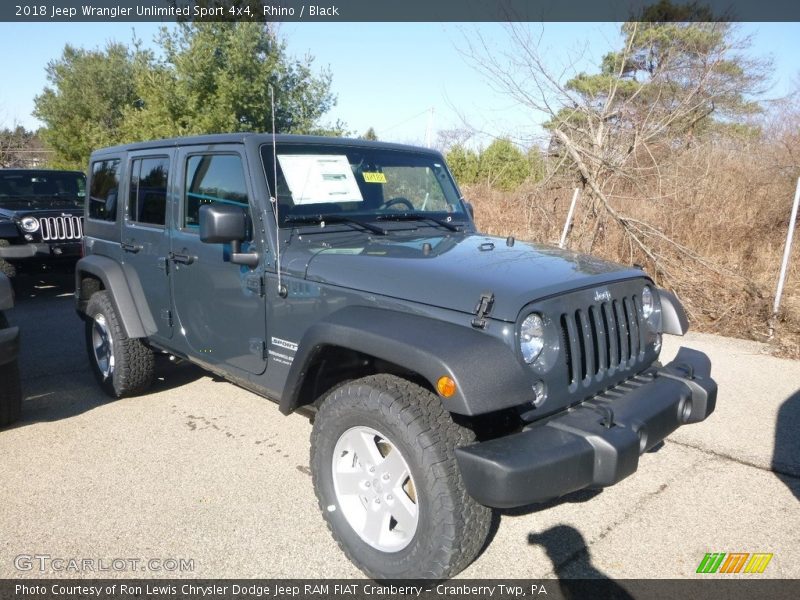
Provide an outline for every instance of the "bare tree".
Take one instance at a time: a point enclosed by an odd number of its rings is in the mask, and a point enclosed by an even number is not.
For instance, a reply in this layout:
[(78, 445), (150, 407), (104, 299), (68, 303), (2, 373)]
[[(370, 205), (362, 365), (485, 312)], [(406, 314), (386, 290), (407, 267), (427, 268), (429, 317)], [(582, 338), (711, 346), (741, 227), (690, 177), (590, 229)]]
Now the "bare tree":
[(673, 260), (658, 250), (665, 244), (709, 268), (721, 270), (689, 248), (671, 239), (655, 226), (622, 213), (617, 206), (618, 198), (633, 195), (652, 201), (676, 196), (687, 190), (665, 171), (676, 151), (699, 143), (758, 111), (758, 105), (747, 99), (763, 82), (768, 64), (739, 54), (749, 41), (736, 39), (730, 23), (647, 23), (630, 22), (622, 25), (623, 47), (604, 56), (599, 74), (579, 73), (573, 63), (556, 72), (541, 50), (541, 34), (535, 35), (527, 24), (512, 23), (507, 26), (508, 46), (500, 52), (478, 36), (468, 42), (467, 56), (494, 87), (541, 116), (549, 138), (550, 155), (559, 159), (556, 166), (574, 171), (584, 190), (589, 216), (579, 238), (581, 248), (590, 252), (608, 221), (620, 227), (631, 246), (631, 257), (644, 255), (655, 271), (668, 275)]

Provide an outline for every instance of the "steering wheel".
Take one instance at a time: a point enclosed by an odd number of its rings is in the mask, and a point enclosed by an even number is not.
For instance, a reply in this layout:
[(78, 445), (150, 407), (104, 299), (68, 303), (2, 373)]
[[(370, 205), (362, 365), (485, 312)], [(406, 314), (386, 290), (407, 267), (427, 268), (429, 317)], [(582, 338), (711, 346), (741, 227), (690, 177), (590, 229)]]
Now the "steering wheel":
[(407, 199), (403, 197), (395, 197), (386, 201), (381, 204), (380, 209), (388, 209), (394, 206), (402, 205), (411, 211), (415, 211), (413, 204)]

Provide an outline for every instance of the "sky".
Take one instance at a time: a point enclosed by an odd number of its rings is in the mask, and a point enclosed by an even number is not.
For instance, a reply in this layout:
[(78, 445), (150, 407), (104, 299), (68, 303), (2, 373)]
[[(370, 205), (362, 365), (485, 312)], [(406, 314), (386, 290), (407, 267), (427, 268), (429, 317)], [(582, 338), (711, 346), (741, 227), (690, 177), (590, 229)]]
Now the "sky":
[[(279, 28), (292, 56), (314, 55), (317, 68), (328, 67), (333, 74), (332, 91), (338, 98), (336, 107), (325, 117), (328, 122), (342, 121), (348, 130), (358, 136), (372, 126), (382, 140), (423, 144), (430, 131), (435, 141), (437, 131), (470, 127), (481, 133), (472, 139), (484, 144), (494, 136), (525, 140), (537, 132), (542, 117), (523, 108), (493, 89), (489, 81), (465, 58), (466, 40), (481, 35), (496, 52), (509, 47), (503, 24), (393, 23), (284, 23)], [(102, 47), (111, 40), (129, 43), (134, 33), (149, 46), (160, 25), (156, 23), (0, 23), (0, 54), (3, 58), (0, 91), (0, 128), (21, 125), (33, 130), (41, 125), (32, 115), (34, 97), (46, 87), (46, 63), (60, 56), (65, 44), (88, 48)], [(546, 23), (530, 25), (541, 38), (541, 48), (551, 70), (559, 70), (579, 57), (578, 66), (591, 73), (605, 53), (620, 45), (619, 23)], [(742, 23), (739, 34), (752, 36), (750, 55), (771, 58), (775, 69), (766, 98), (776, 98), (790, 93), (800, 85), (800, 23)]]

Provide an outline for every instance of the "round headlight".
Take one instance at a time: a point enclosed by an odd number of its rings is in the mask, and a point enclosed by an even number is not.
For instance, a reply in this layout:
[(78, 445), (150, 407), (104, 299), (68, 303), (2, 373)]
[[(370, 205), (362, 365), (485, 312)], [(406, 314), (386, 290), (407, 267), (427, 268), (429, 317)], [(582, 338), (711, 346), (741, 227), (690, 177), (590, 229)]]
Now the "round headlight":
[(645, 286), (642, 291), (641, 297), (642, 309), (642, 314), (645, 319), (649, 319), (654, 312), (655, 306), (653, 295), (651, 289), (647, 286)]
[(36, 232), (39, 228), (39, 223), (37, 219), (29, 216), (30, 217), (25, 217), (19, 222), (23, 230), (29, 233)]
[(529, 364), (536, 360), (544, 346), (544, 323), (540, 315), (534, 313), (525, 318), (520, 328), (520, 348), (524, 361)]

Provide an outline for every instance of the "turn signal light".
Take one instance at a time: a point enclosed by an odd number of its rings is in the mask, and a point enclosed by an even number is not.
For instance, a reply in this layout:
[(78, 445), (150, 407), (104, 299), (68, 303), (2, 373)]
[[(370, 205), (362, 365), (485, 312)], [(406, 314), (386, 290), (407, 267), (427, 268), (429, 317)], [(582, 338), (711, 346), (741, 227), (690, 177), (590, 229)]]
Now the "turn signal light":
[(437, 384), (437, 390), (440, 395), (446, 398), (452, 397), (456, 391), (456, 385), (455, 381), (451, 378), (447, 376), (443, 376), (438, 379)]

